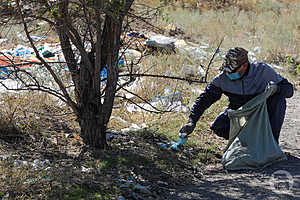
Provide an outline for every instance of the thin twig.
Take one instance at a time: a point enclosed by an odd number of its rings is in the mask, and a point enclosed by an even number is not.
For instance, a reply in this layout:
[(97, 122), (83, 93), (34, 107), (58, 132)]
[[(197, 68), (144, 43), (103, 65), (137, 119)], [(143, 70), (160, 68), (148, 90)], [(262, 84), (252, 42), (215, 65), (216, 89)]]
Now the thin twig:
[(207, 77), (210, 66), (211, 65), (213, 60), (214, 60), (215, 56), (219, 51), (219, 49), (224, 39), (224, 37), (223, 37), (215, 51), (211, 59), (210, 60), (206, 70), (205, 79), (204, 80), (207, 84)]

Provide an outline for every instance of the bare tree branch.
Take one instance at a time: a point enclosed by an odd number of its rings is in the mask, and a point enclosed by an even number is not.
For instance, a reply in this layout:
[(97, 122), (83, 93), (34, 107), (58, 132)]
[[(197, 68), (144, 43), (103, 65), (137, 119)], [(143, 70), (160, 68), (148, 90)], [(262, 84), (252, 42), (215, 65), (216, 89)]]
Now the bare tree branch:
[(149, 102), (145, 104), (151, 105), (150, 106), (154, 109), (156, 110), (150, 110), (145, 108), (138, 104), (134, 101), (123, 96), (117, 95), (115, 96), (126, 100), (133, 104), (142, 110), (143, 110), (150, 113), (160, 114), (169, 112), (173, 112), (171, 111), (160, 110), (149, 103)]
[(207, 84), (207, 76), (209, 71), (210, 65), (211, 65), (213, 60), (215, 57), (215, 56), (219, 51), (219, 49), (224, 39), (223, 37), (219, 44), (210, 60), (206, 70), (205, 77), (205, 79), (204, 79)]
[(20, 4), (20, 0), (16, 0), (18, 11), (24, 26), (24, 30), (29, 41), (32, 47), (33, 48), (37, 58), (43, 63), (54, 79), (62, 91), (65, 96), (66, 100), (67, 98), (67, 102), (74, 110), (74, 112), (78, 112), (78, 108), (76, 104), (73, 102), (68, 93), (62, 82), (56, 75), (52, 69), (47, 63), (40, 55), (35, 45), (34, 44), (32, 39), (28, 31), (27, 24), (24, 19), (24, 16), (23, 16)]
[(206, 81), (202, 80), (203, 79), (199, 80), (195, 80), (197, 79), (193, 80), (188, 78), (177, 77), (164, 75), (146, 74), (133, 74), (129, 73), (131, 74), (120, 74), (119, 77), (133, 76), (136, 77), (148, 77), (161, 78), (177, 80), (186, 81), (190, 83), (206, 83)]

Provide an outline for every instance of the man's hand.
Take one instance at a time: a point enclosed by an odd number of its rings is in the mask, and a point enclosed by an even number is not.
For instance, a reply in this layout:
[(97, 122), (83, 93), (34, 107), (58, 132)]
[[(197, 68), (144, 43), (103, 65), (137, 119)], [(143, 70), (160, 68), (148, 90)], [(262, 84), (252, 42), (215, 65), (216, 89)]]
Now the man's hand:
[(189, 122), (184, 125), (182, 127), (179, 132), (184, 134), (188, 135), (192, 133), (196, 126), (196, 124), (192, 122)]
[(182, 147), (187, 141), (188, 140), (187, 135), (185, 138), (183, 135), (179, 134), (178, 138), (178, 142), (174, 144), (169, 147), (170, 149), (176, 151), (180, 151)]
[(196, 126), (195, 123), (191, 122), (189, 122), (187, 123), (181, 127), (180, 131), (179, 132), (178, 138), (178, 142), (174, 144), (171, 147), (170, 145), (170, 149), (177, 151), (180, 151), (180, 148), (186, 143), (188, 139), (188, 135), (192, 133)]

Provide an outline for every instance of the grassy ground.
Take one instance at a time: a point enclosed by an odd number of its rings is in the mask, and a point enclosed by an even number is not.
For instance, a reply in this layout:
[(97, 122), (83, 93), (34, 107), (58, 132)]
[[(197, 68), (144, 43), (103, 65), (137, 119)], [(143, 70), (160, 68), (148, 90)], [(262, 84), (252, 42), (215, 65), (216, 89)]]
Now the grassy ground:
[[(109, 140), (110, 150), (101, 151), (85, 148), (79, 136), (79, 129), (74, 115), (70, 114), (70, 110), (53, 99), (45, 95), (37, 93), (27, 93), (20, 95), (9, 93), (1, 96), (0, 156), (0, 199), (115, 199), (121, 195), (130, 199), (134, 193), (156, 200), (159, 193), (162, 198), (165, 190), (170, 190), (200, 177), (203, 166), (220, 162), (225, 141), (215, 136), (209, 129), (210, 124), (214, 119), (227, 105), (227, 101), (225, 97), (208, 109), (200, 119), (193, 134), (182, 152), (177, 153), (161, 148), (160, 143), (166, 143), (176, 140), (178, 131), (181, 126), (188, 118), (189, 112), (173, 112), (161, 114), (153, 114), (145, 112), (128, 112), (127, 108), (128, 104), (118, 102), (109, 125), (109, 129), (118, 133), (123, 129), (135, 124), (145, 128), (136, 131), (124, 132), (113, 139)], [(282, 66), (282, 70), (276, 69), (294, 83), (299, 82), (299, 68), (293, 63), (292, 55), (299, 54), (300, 30), (300, 23), (299, 4), (293, 0), (293, 6), (265, 0), (266, 1), (239, 1), (238, 8), (227, 7), (221, 10), (198, 11), (194, 10), (198, 5), (193, 1), (180, 1), (190, 9), (182, 9), (179, 3), (175, 7), (163, 9), (161, 13), (162, 20), (156, 22), (158, 26), (165, 27), (171, 23), (177, 24), (184, 30), (184, 34), (177, 37), (198, 45), (209, 44), (209, 59), (221, 38), (225, 38), (221, 48), (221, 55), (225, 53), (227, 49), (233, 46), (242, 46), (252, 51), (257, 46), (261, 47), (260, 53), (256, 52), (258, 60), (276, 64)], [(206, 86), (202, 84), (191, 84), (180, 81), (170, 81), (150, 78), (142, 81), (135, 90), (139, 95), (151, 100), (160, 94), (164, 95), (166, 87), (172, 92), (177, 91), (181, 94), (183, 105), (189, 108), (195, 99)], [(153, 73), (182, 76), (182, 66), (187, 64), (197, 66), (201, 64), (207, 66), (208, 60), (200, 62), (198, 58), (181, 53), (171, 55), (159, 55), (146, 57), (143, 61), (143, 66)], [(222, 61), (221, 57), (217, 57), (212, 65), (208, 78), (210, 81), (217, 73)], [(149, 186), (150, 193), (137, 192), (133, 187), (137, 185)], [(150, 1), (157, 6), (158, 2)]]

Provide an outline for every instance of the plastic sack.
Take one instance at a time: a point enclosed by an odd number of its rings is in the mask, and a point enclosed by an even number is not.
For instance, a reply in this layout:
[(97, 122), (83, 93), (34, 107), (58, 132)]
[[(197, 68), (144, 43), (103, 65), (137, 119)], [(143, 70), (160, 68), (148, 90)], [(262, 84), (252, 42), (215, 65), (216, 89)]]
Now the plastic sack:
[(270, 87), (263, 93), (255, 97), (239, 109), (237, 110), (229, 110), (228, 115), (230, 119), (230, 125), (229, 142), (226, 148), (226, 151), (222, 158), (223, 167), (228, 170), (257, 169), (266, 167), (276, 162), (287, 159), (276, 142), (273, 136), (268, 114), (266, 100), (276, 88), (274, 87)]

